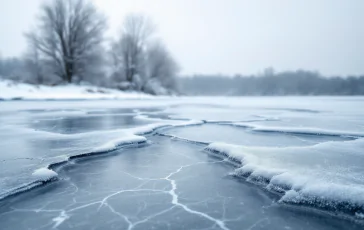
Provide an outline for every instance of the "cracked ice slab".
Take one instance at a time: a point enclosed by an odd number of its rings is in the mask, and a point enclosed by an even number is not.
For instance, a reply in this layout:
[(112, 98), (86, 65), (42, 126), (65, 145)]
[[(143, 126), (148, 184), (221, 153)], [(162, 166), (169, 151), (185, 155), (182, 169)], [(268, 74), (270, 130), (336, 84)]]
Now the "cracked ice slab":
[(312, 212), (285, 208), (276, 204), (278, 198), (262, 191), (256, 186), (235, 179), (228, 174), (234, 170), (234, 167), (222, 160), (201, 151), (201, 147), (184, 142), (176, 142), (164, 137), (150, 137), (152, 144), (136, 149), (130, 149), (118, 150), (112, 155), (75, 161), (74, 164), (66, 165), (59, 172), (59, 176), (64, 179), (52, 184), (24, 194), (14, 199), (7, 199), (0, 208), (0, 220), (2, 229), (21, 229), (24, 225), (31, 229), (50, 229), (54, 227), (58, 229), (176, 229), (272, 229), (284, 226), (294, 229), (334, 229), (339, 226), (348, 226), (352, 229), (360, 229), (358, 226), (335, 220), (328, 216), (318, 216)]
[[(136, 146), (147, 143), (147, 139), (140, 135), (147, 135), (152, 134), (157, 130), (162, 128), (203, 124), (203, 121), (193, 120), (189, 121), (159, 120), (154, 123), (140, 119), (134, 119), (139, 112), (158, 109), (146, 109), (140, 108), (132, 114), (133, 109), (123, 110), (110, 110), (111, 116), (105, 116), (108, 110), (95, 114), (90, 110), (80, 111), (72, 109), (58, 110), (44, 110), (30, 109), (23, 111), (17, 116), (12, 116), (6, 119), (7, 125), (0, 127), (0, 136), (4, 133), (6, 133), (0, 143), (4, 149), (0, 159), (0, 163), (9, 166), (0, 171), (0, 200), (6, 197), (34, 187), (35, 181), (31, 175), (34, 170), (41, 168), (48, 168), (52, 169), (55, 165), (66, 163), (71, 159), (105, 153), (112, 151), (125, 146)], [(117, 116), (119, 121), (116, 123), (114, 113), (125, 111), (132, 113), (125, 116)], [(5, 119), (0, 115), (0, 120)], [(59, 119), (58, 115), (64, 116)]]
[[(337, 186), (307, 185), (307, 176), (321, 168), (325, 175), (315, 174), (317, 179), (325, 178), (325, 182), (341, 179), (361, 187), (362, 168), (360, 164), (362, 156), (361, 146), (350, 145), (350, 137), (341, 137), (343, 133), (362, 132), (364, 111), (361, 98), (271, 98), (260, 98), (174, 98), (143, 101), (99, 101), (1, 102), (0, 125), (0, 190), (4, 191), (34, 180), (32, 174), (35, 170), (54, 163), (68, 162), (53, 168), (58, 172), (60, 180), (41, 189), (15, 198), (23, 198), (21, 204), (12, 199), (4, 201), (14, 205), (10, 207), (3, 206), (0, 216), (7, 216), (6, 221), (11, 221), (12, 213), (22, 225), (19, 229), (50, 229), (55, 226), (59, 229), (88, 229), (91, 223), (101, 221), (105, 225), (94, 227), (101, 229), (155, 228), (162, 229), (190, 229), (193, 222), (193, 229), (220, 229), (226, 227), (230, 229), (269, 229), (274, 228), (309, 229), (315, 227), (321, 229), (355, 229), (356, 225), (323, 215), (323, 219), (310, 211), (297, 215), (297, 208), (321, 196), (335, 195), (336, 200), (349, 196), (356, 200), (363, 196), (360, 189), (341, 189)], [(261, 164), (249, 164), (238, 170), (211, 155), (208, 162), (200, 150), (210, 142), (217, 141), (251, 148), (266, 146), (268, 150), (255, 152)], [(289, 132), (268, 132), (254, 131), (252, 127), (295, 129), (315, 128), (314, 132), (325, 130), (340, 131), (340, 136), (324, 135), (306, 135)], [(277, 204), (278, 198), (265, 193), (265, 189), (281, 192), (293, 185), (295, 190), (289, 191)], [(253, 186), (238, 178), (231, 178), (230, 173), (248, 176), (248, 182), (258, 182), (258, 186)], [(280, 169), (299, 169), (303, 167), (308, 171), (294, 176)], [(39, 180), (20, 188), (16, 192), (40, 186), (44, 183)], [(104, 145), (115, 152), (91, 153), (96, 148)], [(243, 123), (249, 128), (221, 126), (221, 122), (230, 124), (234, 122)], [(118, 150), (124, 144), (131, 144), (144, 149)], [(139, 145), (127, 138), (139, 138), (143, 142), (149, 138), (148, 145)], [(321, 143), (328, 143), (323, 152), (311, 147)], [(30, 221), (31, 216), (37, 221), (40, 215), (48, 220), (42, 222)], [(277, 170), (269, 170), (277, 161), (281, 160)], [(293, 203), (293, 216), (285, 201)], [(350, 207), (347, 202), (333, 205)], [(363, 219), (362, 212), (356, 212), (355, 216)], [(297, 152), (289, 146), (301, 147)], [(258, 188), (270, 182), (264, 190)], [(88, 155), (99, 155), (90, 160)], [(359, 211), (357, 205), (350, 210)], [(322, 202), (322, 207), (331, 203)], [(145, 139), (134, 135), (145, 135)], [(152, 136), (163, 133), (159, 138)], [(34, 202), (33, 194), (39, 202)], [(337, 167), (338, 163), (346, 166)]]

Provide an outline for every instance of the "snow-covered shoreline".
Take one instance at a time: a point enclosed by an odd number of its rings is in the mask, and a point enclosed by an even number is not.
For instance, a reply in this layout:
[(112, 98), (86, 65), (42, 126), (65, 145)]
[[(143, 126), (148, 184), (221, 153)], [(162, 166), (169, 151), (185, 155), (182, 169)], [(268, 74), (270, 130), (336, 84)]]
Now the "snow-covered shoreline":
[(0, 79), (0, 100), (75, 100), (79, 99), (83, 100), (90, 99), (140, 99), (153, 98), (153, 96), (146, 94), (138, 92), (125, 92), (118, 90), (99, 87), (94, 86), (78, 85), (67, 85), (53, 86), (37, 85), (39, 86), (24, 83), (20, 83), (9, 80)]

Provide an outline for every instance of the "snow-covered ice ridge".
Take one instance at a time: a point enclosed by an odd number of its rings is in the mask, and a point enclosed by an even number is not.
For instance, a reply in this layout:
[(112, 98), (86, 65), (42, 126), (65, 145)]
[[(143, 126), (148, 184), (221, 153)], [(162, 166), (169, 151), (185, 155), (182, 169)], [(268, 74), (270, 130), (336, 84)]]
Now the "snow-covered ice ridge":
[[(69, 156), (65, 156), (63, 160), (52, 163), (46, 167), (35, 170), (32, 174), (34, 179), (31, 183), (25, 184), (4, 193), (0, 194), (0, 201), (12, 196), (29, 191), (30, 190), (58, 180), (58, 174), (56, 173), (57, 169), (73, 160), (85, 158), (109, 153), (118, 149), (132, 147), (138, 147), (146, 145), (148, 142), (146, 135), (150, 135), (161, 129), (179, 127), (198, 125), (204, 124), (204, 121), (193, 120), (176, 122), (172, 121), (168, 123), (156, 123), (134, 128), (119, 130), (114, 130), (110, 132), (118, 132), (122, 137), (115, 139), (95, 148), (89, 152), (77, 154)], [(66, 138), (67, 135), (61, 134), (47, 133), (47, 135), (54, 135), (60, 138)], [(77, 134), (73, 136), (80, 136), (94, 134), (93, 132)], [(26, 129), (22, 131), (34, 134), (32, 131)], [(35, 133), (42, 132), (44, 131), (36, 131)]]
[(160, 136), (171, 138), (173, 140), (174, 140), (190, 143), (194, 144), (201, 145), (205, 146), (209, 144), (208, 142), (205, 142), (193, 140), (188, 139), (179, 137), (177, 136), (161, 133), (157, 132), (156, 134)]
[(125, 137), (113, 140), (101, 146), (96, 148), (92, 151), (87, 153), (83, 153), (67, 157), (63, 160), (49, 164), (46, 168), (42, 168), (35, 170), (32, 174), (34, 181), (30, 183), (21, 186), (12, 190), (6, 192), (0, 195), (0, 201), (7, 198), (30, 190), (35, 188), (49, 183), (58, 180), (58, 175), (56, 171), (59, 167), (64, 165), (68, 163), (73, 160), (84, 158), (107, 153), (117, 149), (130, 146), (134, 146), (136, 147), (143, 144), (147, 144), (147, 140), (145, 137), (133, 135), (130, 135)]
[(268, 126), (254, 125), (243, 122), (230, 122), (232, 123), (225, 122), (227, 123), (223, 123), (223, 125), (230, 125), (238, 127), (246, 128), (256, 132), (269, 132), (286, 133), (293, 134), (312, 135), (333, 136), (355, 138), (364, 137), (364, 132), (347, 131), (337, 130), (324, 129), (307, 127), (280, 127)]
[[(283, 203), (305, 205), (344, 214), (362, 219), (364, 212), (364, 179), (361, 174), (360, 170), (364, 157), (362, 150), (364, 147), (364, 139), (359, 139), (354, 141), (334, 142), (327, 142), (307, 147), (249, 147), (226, 144), (227, 143), (212, 143), (205, 148), (206, 151), (222, 158), (238, 163), (238, 167), (232, 175), (245, 178), (246, 180), (262, 186), (266, 189), (276, 193), (281, 194), (280, 202)], [(344, 173), (350, 169), (350, 173)], [(353, 154), (354, 158), (348, 157)]]
[(41, 85), (37, 86), (23, 83), (19, 83), (8, 80), (2, 80), (0, 77), (0, 99), (7, 100), (55, 100), (59, 99), (63, 100), (68, 99), (68, 100), (85, 99), (143, 99), (152, 98), (152, 96), (145, 94), (137, 92), (125, 92), (117, 90), (104, 88), (100, 87), (80, 85), (72, 85), (48, 86)]

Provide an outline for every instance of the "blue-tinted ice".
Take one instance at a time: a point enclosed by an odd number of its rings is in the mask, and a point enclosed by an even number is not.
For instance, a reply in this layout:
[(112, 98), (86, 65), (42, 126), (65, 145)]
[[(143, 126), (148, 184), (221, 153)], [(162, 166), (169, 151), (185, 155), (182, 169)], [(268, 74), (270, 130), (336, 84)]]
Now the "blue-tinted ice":
[(364, 159), (363, 148), (364, 108), (362, 99), (358, 98), (269, 98), (178, 98), (134, 101), (77, 101), (1, 102), (0, 107), (0, 198), (0, 217), (1, 229), (227, 229), (361, 229), (364, 216), (364, 170), (362, 166)]

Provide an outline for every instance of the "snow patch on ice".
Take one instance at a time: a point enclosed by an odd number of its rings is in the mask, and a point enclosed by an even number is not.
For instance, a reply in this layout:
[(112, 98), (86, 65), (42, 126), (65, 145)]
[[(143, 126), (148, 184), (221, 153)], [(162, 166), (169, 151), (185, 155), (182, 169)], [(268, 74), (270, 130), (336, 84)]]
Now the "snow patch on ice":
[(187, 120), (189, 121), (179, 122), (179, 123), (172, 126), (176, 127), (183, 127), (188, 126), (201, 125), (205, 123), (204, 121), (200, 120)]
[(201, 145), (205, 146), (209, 144), (209, 142), (205, 142), (199, 141), (183, 138), (173, 135), (161, 133), (157, 132), (157, 135), (170, 138), (173, 140), (175, 140), (189, 143)]
[(147, 139), (145, 137), (128, 134), (125, 134), (125, 136), (117, 139), (112, 140), (92, 150), (93, 153), (106, 152), (114, 150), (123, 145), (135, 144), (146, 143)]
[(144, 135), (152, 133), (156, 130), (162, 128), (172, 126), (168, 123), (153, 123), (155, 124), (151, 124), (139, 127), (128, 129), (127, 131), (135, 135)]
[(226, 123), (223, 125), (230, 125), (247, 128), (251, 129), (252, 131), (261, 132), (274, 132), (287, 133), (296, 134), (317, 135), (336, 136), (351, 137), (364, 137), (364, 132), (349, 131), (337, 130), (324, 129), (308, 127), (282, 127), (266, 126), (262, 126), (249, 124), (242, 122), (237, 122), (235, 123)]
[(357, 212), (355, 215), (357, 218), (364, 219), (364, 213)]
[(146, 121), (158, 122), (162, 122), (166, 120), (159, 118), (152, 118), (146, 115), (142, 114), (139, 114), (135, 116), (134, 119)]
[(51, 170), (47, 168), (42, 168), (35, 170), (32, 174), (32, 176), (37, 178), (37, 180), (43, 181), (47, 181), (51, 180), (55, 178), (57, 178), (58, 174), (52, 170)]

